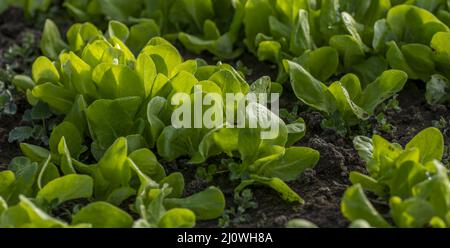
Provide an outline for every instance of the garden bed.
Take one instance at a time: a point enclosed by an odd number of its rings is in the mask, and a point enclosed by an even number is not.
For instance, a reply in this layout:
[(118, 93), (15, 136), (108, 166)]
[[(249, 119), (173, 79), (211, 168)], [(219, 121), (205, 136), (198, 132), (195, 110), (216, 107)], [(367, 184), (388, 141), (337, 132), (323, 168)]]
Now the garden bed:
[[(214, 227), (221, 226), (244, 227), (283, 227), (291, 219), (300, 218), (308, 220), (322, 227), (347, 227), (350, 223), (342, 216), (340, 208), (341, 199), (347, 187), (352, 184), (348, 181), (349, 172), (354, 171), (365, 172), (364, 164), (353, 147), (352, 138), (356, 135), (365, 135), (370, 136), (374, 133), (380, 134), (388, 140), (404, 145), (422, 129), (433, 126), (440, 128), (444, 135), (447, 148), (450, 144), (450, 126), (443, 123), (450, 118), (450, 105), (439, 105), (431, 107), (424, 98), (425, 89), (421, 82), (409, 81), (404, 90), (398, 95), (399, 109), (388, 109), (382, 122), (372, 119), (366, 123), (370, 125), (365, 134), (362, 127), (354, 129), (346, 137), (342, 137), (329, 130), (325, 130), (320, 126), (323, 119), (320, 113), (314, 111), (303, 105), (296, 106), (298, 99), (289, 91), (290, 85), (286, 84), (280, 107), (292, 112), (294, 108), (298, 110), (293, 114), (306, 120), (307, 130), (306, 137), (297, 144), (319, 150), (321, 156), (320, 161), (313, 170), (308, 170), (296, 180), (288, 184), (292, 189), (305, 199), (306, 204), (302, 205), (286, 203), (280, 199), (276, 192), (263, 187), (252, 186), (253, 197), (239, 201), (235, 200), (233, 191), (236, 185), (232, 185), (226, 177), (219, 174), (215, 176), (213, 182), (208, 182), (197, 177), (195, 167), (188, 165), (186, 159), (179, 159), (172, 163), (161, 162), (169, 172), (182, 172), (186, 181), (186, 195), (191, 195), (211, 185), (219, 187), (226, 197), (227, 209), (235, 209), (244, 204), (253, 206), (257, 204), (257, 208), (249, 207), (242, 215), (230, 212), (219, 221), (198, 222), (197, 227)], [(0, 15), (0, 68), (6, 69), (6, 65), (3, 55), (15, 44), (20, 45), (25, 34), (33, 34), (35, 39), (33, 56), (38, 54), (38, 43), (41, 31), (43, 27), (25, 20), (20, 10), (12, 9)], [(25, 97), (21, 94), (15, 94), (14, 103), (18, 106), (16, 115), (0, 115), (0, 170), (5, 170), (10, 160), (20, 154), (18, 143), (8, 143), (8, 133), (16, 127), (23, 124), (22, 117), (28, 107)], [(274, 79), (276, 75), (276, 68), (268, 63), (258, 62), (254, 56), (245, 53), (241, 58), (243, 64), (254, 71), (247, 77), (251, 81), (267, 74)], [(15, 73), (29, 73), (30, 63), (34, 58), (24, 58), (18, 57), (12, 61)], [(216, 61), (211, 55), (203, 54), (203, 58), (208, 61)], [(195, 56), (186, 52), (182, 52), (185, 58), (191, 58)], [(382, 212), (387, 210), (385, 205), (381, 204), (377, 206)], [(444, 161), (450, 160), (450, 155), (448, 151), (444, 156)], [(220, 163), (218, 159), (214, 162)]]

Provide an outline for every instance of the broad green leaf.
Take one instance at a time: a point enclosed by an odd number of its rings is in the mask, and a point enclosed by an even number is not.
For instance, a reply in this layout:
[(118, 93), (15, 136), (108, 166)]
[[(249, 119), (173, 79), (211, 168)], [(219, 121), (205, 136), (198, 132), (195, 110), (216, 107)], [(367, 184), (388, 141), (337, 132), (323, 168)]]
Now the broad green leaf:
[(198, 149), (202, 138), (206, 134), (205, 130), (192, 128), (183, 128), (177, 129), (172, 126), (167, 126), (162, 132), (157, 141), (157, 146), (158, 154), (168, 161), (172, 161), (181, 156), (186, 155), (193, 155)]
[(4, 197), (8, 204), (16, 204), (19, 200), (19, 195), (31, 196), (33, 193), (35, 188), (34, 187), (37, 179), (39, 167), (36, 162), (32, 162), (29, 158), (23, 157), (15, 157), (11, 162), (9, 166), (9, 170), (13, 172), (15, 176), (15, 180), (14, 185), (10, 192), (8, 192), (8, 197)]
[(60, 80), (60, 76), (58, 71), (55, 66), (48, 58), (42, 56), (37, 58), (34, 62), (32, 66), (32, 77), (34, 81), (37, 84), (52, 83), (57, 84)]
[(245, 2), (245, 16), (243, 22), (245, 26), (245, 38), (244, 42), (251, 52), (256, 52), (256, 48), (255, 39), (258, 33), (263, 33), (267, 34), (270, 33), (269, 25), (267, 17), (272, 15), (273, 11), (268, 0), (250, 0)]
[(366, 85), (374, 81), (385, 71), (389, 69), (388, 67), (388, 63), (384, 56), (376, 55), (370, 57), (362, 62), (356, 65), (353, 65), (351, 71), (358, 75), (363, 85)]
[(286, 202), (293, 203), (297, 202), (298, 203), (303, 204), (306, 202), (295, 192), (282, 180), (278, 178), (270, 178), (262, 177), (255, 175), (251, 175), (251, 179), (246, 180), (241, 182), (241, 183), (235, 190), (235, 192), (239, 192), (241, 191), (248, 186), (252, 185), (253, 184), (262, 184), (270, 187), (279, 193), (282, 199), (286, 201)]
[(434, 51), (434, 60), (436, 64), (438, 69), (444, 73), (446, 77), (450, 77), (450, 73), (448, 73), (446, 67), (447, 69), (450, 65), (450, 49), (448, 48), (448, 44), (450, 41), (450, 37), (449, 32), (439, 32), (434, 35), (432, 40), (431, 41), (430, 46)]
[(313, 149), (301, 147), (293, 147), (285, 149), (284, 154), (280, 158), (276, 160), (270, 161), (261, 165), (255, 165), (256, 172), (259, 176), (271, 178), (278, 178), (284, 181), (292, 181), (296, 179), (299, 175), (307, 169), (311, 169), (316, 165), (319, 160), (320, 156), (319, 152)]
[(178, 208), (168, 210), (159, 220), (158, 227), (163, 228), (191, 228), (195, 226), (195, 222), (196, 218), (195, 214), (190, 210), (186, 209)]
[(345, 68), (349, 68), (362, 62), (365, 57), (365, 53), (364, 48), (353, 36), (347, 35), (336, 35), (331, 38), (329, 43), (331, 47), (337, 50)]
[[(198, 151), (191, 157), (190, 163), (195, 164), (199, 164), (203, 163), (210, 157), (225, 153), (231, 156), (232, 152), (238, 150), (238, 142), (239, 130), (237, 129), (219, 127), (212, 130), (204, 136), (199, 145)], [(245, 148), (254, 149), (258, 146), (247, 147), (241, 147), (240, 151), (241, 155), (241, 159), (246, 160)], [(245, 138), (249, 138), (244, 136), (243, 136)]]
[(195, 75), (196, 72), (198, 68), (198, 64), (197, 60), (195, 60), (191, 59), (191, 60), (184, 61), (184, 62), (176, 66), (172, 71), (170, 76), (173, 77), (177, 75), (179, 73), (183, 71), (188, 72), (194, 75)]
[[(158, 73), (162, 73), (168, 76), (173, 69), (179, 64), (182, 63), (182, 58), (178, 51), (175, 47), (165, 40), (159, 37), (155, 37), (150, 40), (147, 45), (142, 51), (142, 53), (146, 54), (151, 56), (155, 63), (158, 69)], [(157, 59), (157, 61), (154, 60)]]
[(377, 182), (374, 178), (364, 175), (358, 172), (351, 172), (349, 178), (353, 185), (360, 184), (363, 189), (369, 191), (373, 192), (379, 196), (385, 196), (387, 192), (385, 187)]
[(131, 26), (130, 33), (129, 37), (126, 42), (127, 46), (137, 55), (148, 42), (150, 40), (155, 37), (161, 36), (160, 28), (156, 22), (152, 19), (141, 20), (138, 24)]
[(269, 61), (273, 63), (277, 63), (282, 57), (281, 56), (281, 45), (279, 42), (273, 41), (263, 41), (258, 44), (257, 52), (257, 56), (260, 61)]
[(286, 228), (318, 228), (318, 226), (309, 221), (302, 219), (292, 219), (294, 220), (290, 220), (286, 225)]
[(69, 122), (63, 122), (53, 129), (49, 142), (50, 151), (54, 153), (58, 153), (58, 146), (62, 138), (64, 137), (69, 151), (74, 157), (78, 157), (80, 153), (82, 148), (83, 138), (80, 132), (77, 127), (73, 124)]
[(392, 169), (389, 167), (393, 166), (394, 161), (396, 160), (403, 151), (402, 147), (397, 144), (393, 144), (389, 142), (380, 136), (374, 135), (372, 138), (374, 150), (373, 148), (373, 159), (374, 161), (367, 164), (367, 168), (371, 175), (376, 175), (380, 176), (379, 173), (383, 174), (386, 169)]
[(341, 203), (341, 210), (344, 216), (351, 221), (361, 220), (366, 220), (371, 226), (385, 228), (390, 226), (377, 211), (368, 200), (363, 191), (361, 185), (357, 184), (347, 189), (344, 195), (343, 199)]
[(364, 51), (369, 51), (368, 47), (364, 44), (360, 35), (358, 31), (358, 27), (359, 23), (358, 24), (350, 14), (346, 12), (342, 12), (341, 14), (341, 18), (345, 27), (345, 28), (347, 31), (354, 39)]
[(401, 46), (401, 50), (405, 59), (409, 65), (412, 70), (418, 75), (421, 80), (426, 80), (435, 72), (436, 68), (433, 58), (433, 52), (431, 48), (427, 45), (417, 44), (406, 44)]
[(420, 161), (424, 164), (433, 160), (441, 161), (444, 153), (444, 139), (442, 134), (439, 129), (433, 128), (429, 128), (422, 131), (413, 138), (405, 147), (407, 150), (415, 148), (419, 150), (420, 154)]
[(141, 99), (137, 97), (129, 97), (113, 100), (98, 100), (91, 104), (86, 111), (86, 115), (90, 133), (97, 146), (103, 151), (109, 148), (117, 138), (126, 136), (132, 134), (136, 134), (133, 132), (135, 116), (141, 103)]
[(0, 196), (0, 217), (7, 208), (8, 210), (8, 206), (6, 202), (3, 198), (3, 197)]
[(58, 153), (61, 157), (60, 161), (60, 166), (61, 170), (64, 175), (75, 174), (76, 174), (76, 172), (73, 166), (72, 162), (72, 158), (68, 147), (66, 142), (65, 137), (62, 137), (58, 145), (57, 149)]
[(130, 35), (130, 32), (127, 26), (119, 21), (113, 21), (115, 20), (111, 21), (110, 20), (108, 27), (108, 33), (110, 37), (115, 37), (123, 41), (123, 42), (127, 42), (126, 41)]
[(25, 143), (21, 143), (20, 146), (20, 148), (23, 154), (27, 157), (33, 161), (40, 162), (46, 160), (50, 154), (50, 152), (46, 149), (38, 146)]
[(371, 115), (373, 114), (377, 106), (397, 93), (402, 90), (408, 78), (407, 74), (402, 71), (396, 70), (390, 70), (384, 72), (378, 79), (368, 85), (364, 90), (361, 95), (358, 105), (368, 113)]
[(419, 77), (415, 71), (411, 68), (404, 55), (400, 49), (395, 41), (391, 41), (387, 43), (388, 49), (386, 55), (387, 61), (388, 61), (391, 68), (404, 71), (408, 74), (409, 78), (414, 79), (418, 79)]
[(335, 100), (331, 93), (328, 90), (326, 86), (316, 79), (304, 68), (300, 65), (294, 62), (288, 61), (284, 61), (284, 65), (287, 72), (288, 71), (290, 75), (291, 85), (297, 97), (303, 102), (308, 105), (326, 113), (329, 114), (333, 113), (335, 109)]
[(91, 23), (88, 22), (84, 23), (80, 23), (72, 25), (67, 32), (66, 36), (69, 44), (70, 50), (74, 52), (78, 52), (82, 50), (86, 45), (90, 43), (94, 40), (101, 36), (101, 32)]
[(75, 92), (82, 94), (87, 97), (93, 98), (97, 98), (97, 90), (91, 78), (92, 72), (92, 68), (84, 61), (73, 52), (69, 52), (69, 54), (65, 56), (61, 56), (61, 70), (63, 77), (62, 81), (65, 86), (70, 89), (74, 88)]
[(52, 59), (57, 59), (57, 58), (61, 51), (62, 51), (68, 47), (66, 43), (62, 40), (61, 35), (56, 25), (52, 20), (48, 19), (47, 19), (44, 26), (44, 29), (40, 43), (40, 47), (43, 54), (48, 57)]
[(69, 122), (71, 123), (77, 128), (81, 135), (84, 135), (88, 133), (88, 129), (86, 117), (86, 110), (88, 105), (83, 96), (82, 95), (78, 95), (75, 99), (74, 104), (73, 102), (72, 108), (66, 115), (64, 119), (64, 122)]
[(308, 51), (304, 53), (301, 57), (294, 59), (301, 65), (314, 77), (320, 81), (325, 82), (336, 73), (339, 65), (339, 54), (334, 48), (325, 46), (317, 49), (313, 51)]
[(352, 125), (356, 122), (354, 116), (361, 120), (367, 120), (370, 116), (367, 111), (363, 109), (354, 102), (353, 101), (351, 96), (345, 87), (339, 82), (334, 82), (336, 83), (331, 84), (329, 88), (328, 88), (331, 93), (336, 101), (336, 106), (341, 116), (348, 124)]
[(14, 187), (15, 180), (16, 180), (14, 172), (7, 170), (9, 171), (4, 171), (0, 172), (0, 197), (2, 197), (2, 199), (8, 199), (9, 196), (12, 190), (12, 187)]
[(339, 2), (341, 1), (335, 0), (331, 0), (325, 1), (321, 4), (321, 9), (318, 22), (318, 26), (319, 30), (324, 37), (325, 40), (329, 40), (330, 37), (338, 33), (342, 33), (342, 27), (340, 26), (341, 18), (339, 11)]
[(100, 160), (97, 165), (102, 176), (111, 184), (115, 186), (127, 186), (131, 177), (131, 172), (129, 167), (125, 163), (128, 154), (127, 151), (127, 143), (125, 138), (119, 138), (111, 145)]
[(144, 86), (145, 90), (145, 96), (147, 96), (151, 93), (157, 74), (156, 66), (151, 57), (143, 53), (138, 56), (136, 64), (136, 72)]
[(141, 171), (151, 178), (156, 181), (160, 181), (164, 178), (166, 174), (164, 169), (159, 163), (157, 160), (156, 156), (150, 150), (146, 149), (140, 149), (133, 152), (129, 155), (129, 158), (138, 166)]
[(95, 40), (84, 48), (81, 56), (82, 60), (91, 66), (91, 68), (94, 68), (102, 62), (103, 55), (113, 46), (104, 40)]
[(72, 109), (73, 103), (75, 99), (76, 93), (61, 86), (56, 85), (52, 83), (46, 83), (36, 86), (32, 91), (32, 96), (48, 104), (50, 108), (60, 113), (68, 113)]
[(360, 96), (362, 91), (362, 86), (360, 80), (356, 75), (350, 73), (345, 75), (341, 78), (339, 82), (340, 82), (342, 86), (347, 92), (349, 96), (349, 97), (352, 101), (356, 101)]
[(207, 29), (211, 27), (206, 24), (212, 23), (206, 20), (205, 25), (205, 39), (200, 38), (196, 36), (185, 33), (182, 32), (178, 34), (178, 38), (185, 48), (186, 47), (189, 51), (195, 52), (193, 53), (198, 54), (204, 51), (207, 51), (218, 57), (225, 59), (232, 59), (240, 55), (243, 52), (240, 50), (234, 50), (234, 38), (230, 37), (230, 34), (228, 33), (214, 39), (210, 39), (207, 35), (218, 35), (217, 30), (211, 31)]
[(389, 25), (387, 24), (386, 19), (381, 19), (376, 22), (375, 21), (374, 30), (374, 36), (373, 40), (372, 45), (375, 51), (380, 52), (384, 51), (386, 48), (386, 44), (387, 42), (395, 39), (395, 36), (392, 31)]
[(165, 124), (161, 119), (160, 116), (164, 111), (167, 105), (167, 101), (165, 98), (159, 97), (153, 97), (149, 102), (147, 106), (147, 120), (149, 124), (151, 139), (152, 140), (148, 141), (151, 147), (153, 147), (166, 125)]
[[(149, 147), (144, 137), (140, 134), (132, 134), (134, 135), (130, 135), (126, 136), (127, 141), (127, 145), (128, 153), (131, 153), (138, 150), (147, 148)], [(141, 121), (138, 121), (138, 126), (140, 126)], [(142, 128), (140, 127), (136, 128), (138, 129)]]
[(52, 204), (58, 205), (62, 203), (67, 201), (72, 200), (83, 198), (88, 198), (92, 196), (93, 190), (93, 180), (91, 177), (83, 175), (69, 175), (56, 179), (50, 182), (41, 189), (38, 193), (36, 197), (36, 201), (40, 204)]
[(196, 219), (201, 220), (208, 220), (215, 219), (221, 216), (225, 208), (225, 201), (223, 193), (219, 189), (214, 187), (207, 188), (208, 189), (185, 198), (178, 198), (168, 199), (164, 200), (164, 206), (169, 209), (180, 208), (186, 208), (191, 210), (196, 214)]
[(168, 198), (178, 198), (182, 197), (184, 191), (185, 183), (183, 174), (179, 173), (180, 172), (175, 172), (160, 180), (159, 183), (161, 185), (167, 184), (172, 190), (170, 194), (167, 195)]
[(349, 227), (350, 228), (372, 228), (372, 226), (365, 220), (356, 220), (354, 221), (353, 221)]
[(136, 164), (132, 160), (128, 158), (125, 163), (126, 163), (129, 168), (136, 173), (139, 179), (141, 185), (140, 185), (138, 190), (137, 193), (138, 197), (138, 201), (142, 200), (142, 196), (148, 189), (152, 189), (159, 188), (159, 184), (150, 178), (142, 172)]
[(128, 199), (129, 199), (134, 196), (136, 196), (137, 192), (135, 189), (127, 186), (122, 187), (118, 188), (117, 188), (113, 190), (112, 191), (108, 196), (106, 200), (106, 202), (107, 202), (116, 206), (120, 206), (122, 203)]
[(76, 225), (79, 224), (86, 223), (91, 224), (93, 228), (130, 228), (133, 224), (133, 220), (131, 216), (124, 211), (108, 203), (104, 202), (96, 202), (88, 205), (79, 210), (77, 213), (72, 216), (72, 224)]
[(24, 75), (17, 75), (13, 77), (12, 83), (15, 87), (17, 89), (20, 91), (24, 91), (25, 92), (28, 90), (30, 90), (36, 86), (35, 82), (29, 77)]
[(106, 71), (101, 81), (98, 85), (99, 92), (102, 97), (112, 99), (122, 97), (135, 97), (135, 96), (143, 98), (145, 97), (146, 90), (144, 84), (140, 79), (135, 71), (131, 70), (129, 67), (122, 65), (112, 65), (109, 70)]

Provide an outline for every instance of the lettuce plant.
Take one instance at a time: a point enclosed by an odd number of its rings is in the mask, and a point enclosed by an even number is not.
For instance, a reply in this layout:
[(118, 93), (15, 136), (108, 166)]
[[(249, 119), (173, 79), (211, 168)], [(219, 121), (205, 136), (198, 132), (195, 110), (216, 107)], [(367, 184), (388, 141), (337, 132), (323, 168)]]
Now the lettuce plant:
[(450, 14), (449, 12), (450, 8), (450, 4), (445, 0), (430, 1), (424, 0), (392, 0), (391, 2), (396, 5), (401, 4), (408, 4), (415, 5), (428, 11), (434, 14), (443, 22), (448, 26), (450, 23)]
[(433, 128), (424, 130), (415, 136), (404, 148), (400, 145), (391, 143), (376, 134), (372, 139), (365, 137), (355, 137), (354, 144), (362, 159), (366, 162), (366, 166), (369, 176), (356, 172), (351, 172), (350, 181), (355, 185), (346, 190), (341, 206), (342, 212), (350, 221), (364, 220), (374, 227), (388, 227), (392, 225), (373, 207), (363, 190), (374, 193), (382, 199), (389, 201), (390, 210), (389, 214), (396, 226), (417, 228), (429, 226), (434, 227), (450, 227), (450, 193), (450, 181), (447, 170), (441, 163), (444, 151), (444, 140), (440, 130)]
[[(361, 120), (366, 120), (374, 114), (378, 105), (390, 98), (404, 87), (407, 80), (407, 74), (398, 70), (389, 70), (382, 73), (374, 82), (367, 84), (364, 89), (357, 75), (352, 74), (348, 74), (344, 76), (338, 81), (328, 85), (317, 79), (301, 65), (292, 61), (285, 61), (285, 66), (290, 75), (291, 81), (291, 85), (297, 97), (305, 104), (324, 113), (329, 117), (336, 118), (350, 126), (359, 124)], [(319, 71), (316, 75), (320, 76), (325, 74)]]

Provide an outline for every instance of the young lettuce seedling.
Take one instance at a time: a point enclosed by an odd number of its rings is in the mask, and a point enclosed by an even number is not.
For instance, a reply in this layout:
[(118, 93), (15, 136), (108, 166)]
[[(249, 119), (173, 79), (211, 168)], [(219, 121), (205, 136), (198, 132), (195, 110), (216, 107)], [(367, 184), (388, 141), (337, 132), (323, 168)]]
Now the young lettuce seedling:
[(342, 214), (351, 221), (364, 220), (374, 227), (387, 227), (392, 226), (374, 207), (363, 191), (372, 192), (384, 200), (388, 200), (390, 208), (389, 214), (396, 226), (407, 228), (416, 228), (429, 226), (436, 227), (450, 227), (450, 206), (449, 202), (450, 190), (450, 182), (448, 171), (441, 162), (444, 151), (444, 140), (440, 131), (435, 128), (428, 128), (416, 135), (404, 148), (398, 144), (391, 143), (376, 134), (372, 139), (365, 137), (356, 137), (354, 141), (355, 146), (366, 165), (369, 176), (356, 172), (350, 173), (350, 181), (355, 185), (346, 190), (341, 204)]

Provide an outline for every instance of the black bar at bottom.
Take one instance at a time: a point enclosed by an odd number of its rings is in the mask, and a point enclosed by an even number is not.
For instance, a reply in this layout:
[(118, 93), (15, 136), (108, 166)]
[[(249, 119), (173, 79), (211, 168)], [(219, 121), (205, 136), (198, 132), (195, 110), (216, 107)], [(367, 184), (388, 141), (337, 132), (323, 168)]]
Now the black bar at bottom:
[(8, 243), (18, 245), (23, 243), (40, 244), (47, 246), (81, 245), (80, 247), (99, 245), (104, 248), (107, 243), (116, 246), (129, 247), (133, 244), (144, 245), (141, 247), (164, 247), (187, 248), (212, 247), (249, 248), (253, 247), (262, 248), (305, 247), (309, 244), (319, 245), (323, 244), (353, 246), (361, 247), (369, 245), (373, 246), (400, 245), (417, 244), (417, 242), (428, 242), (429, 244), (450, 243), (450, 231), (446, 229), (330, 229), (1, 229), (0, 234), (0, 241), (4, 244)]

